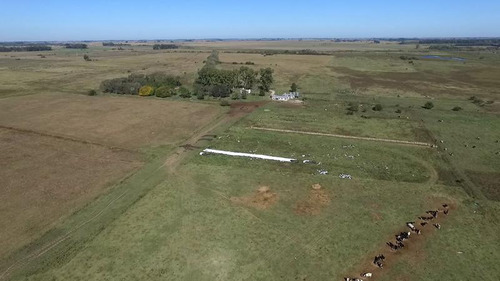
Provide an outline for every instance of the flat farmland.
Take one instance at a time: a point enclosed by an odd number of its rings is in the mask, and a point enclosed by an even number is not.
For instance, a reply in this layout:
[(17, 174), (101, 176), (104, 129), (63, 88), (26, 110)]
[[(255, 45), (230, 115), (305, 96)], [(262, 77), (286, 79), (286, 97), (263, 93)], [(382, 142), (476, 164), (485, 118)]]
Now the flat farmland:
[(70, 138), (86, 142), (98, 143), (107, 146), (136, 150), (142, 147), (165, 145), (177, 143), (189, 137), (195, 129), (208, 123), (221, 112), (220, 108), (209, 104), (169, 101), (151, 98), (104, 96), (91, 97), (80, 95), (40, 95), (13, 97), (0, 100), (0, 126), (24, 130), (33, 131), (44, 134)]
[[(136, 73), (148, 73), (161, 72), (173, 75), (179, 76), (184, 84), (190, 85), (194, 80), (197, 70), (203, 66), (203, 60), (208, 56), (204, 52), (182, 52), (178, 53), (159, 51), (153, 51), (151, 47), (135, 47), (120, 51), (103, 48), (93, 47), (87, 50), (54, 49), (53, 51), (44, 53), (44, 59), (35, 52), (21, 52), (13, 54), (6, 54), (0, 55), (0, 97), (18, 95), (60, 92), (84, 93), (89, 90), (98, 88), (101, 81), (112, 78), (128, 76), (131, 72)], [(85, 53), (94, 61), (86, 61), (82, 58)]]
[(141, 166), (144, 160), (141, 154), (121, 150), (111, 149), (106, 147), (50, 137), (36, 134), (5, 129), (0, 129), (0, 163), (9, 163), (0, 170), (0, 240), (0, 256), (4, 257), (16, 249), (28, 243), (38, 237), (62, 218), (77, 210), (87, 202), (103, 192), (114, 183)]

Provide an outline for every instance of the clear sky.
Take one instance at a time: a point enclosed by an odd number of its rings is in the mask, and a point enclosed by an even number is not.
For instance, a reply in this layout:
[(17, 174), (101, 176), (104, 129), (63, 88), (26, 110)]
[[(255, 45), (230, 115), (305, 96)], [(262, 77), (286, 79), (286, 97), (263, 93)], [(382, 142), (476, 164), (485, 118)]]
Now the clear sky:
[(301, 1), (289, 0), (178, 0), (174, 1), (92, 0), (79, 1), (69, 0), (0, 0), (0, 41), (43, 40), (169, 39), (226, 38), (266, 38), (331, 37), (344, 38), (377, 37), (500, 37), (500, 0), (343, 0), (305, 0)]

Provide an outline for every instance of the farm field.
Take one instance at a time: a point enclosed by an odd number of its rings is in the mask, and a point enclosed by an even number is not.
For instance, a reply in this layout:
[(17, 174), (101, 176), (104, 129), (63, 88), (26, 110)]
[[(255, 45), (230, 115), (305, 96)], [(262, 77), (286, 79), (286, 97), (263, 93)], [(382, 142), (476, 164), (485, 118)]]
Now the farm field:
[[(449, 52), (387, 42), (381, 44), (310, 41), (181, 42), (181, 50), (156, 52), (146, 45), (127, 47), (121, 51), (92, 44), (86, 52), (98, 61), (85, 62), (76, 50), (55, 49), (56, 56), (39, 59), (33, 54), (16, 53), (22, 60), (0, 56), (7, 66), (0, 70), (0, 79), (7, 81), (0, 88), (0, 160), (10, 164), (0, 175), (8, 184), (0, 197), (11, 204), (0, 209), (3, 218), (16, 218), (15, 231), (4, 231), (6, 250), (0, 253), (0, 280), (337, 280), (373, 271), (373, 280), (497, 280), (500, 275), (500, 241), (497, 234), (500, 229), (500, 154), (499, 54), (491, 52)], [(181, 76), (182, 83), (190, 88), (211, 49), (219, 50), (218, 69), (236, 69), (244, 65), (256, 70), (270, 66), (274, 71), (273, 91), (286, 92), (294, 81), (299, 87), (301, 102), (271, 102), (268, 96), (250, 95), (247, 100), (226, 99), (230, 106), (223, 107), (218, 98), (144, 97), (99, 93), (95, 96), (80, 95), (106, 79), (128, 76), (127, 69), (144, 74), (160, 71)], [(448, 203), (450, 214), (439, 213), (440, 230), (430, 224), (421, 227), (422, 235), (413, 234), (405, 248), (395, 253), (385, 244), (406, 228), (404, 224), (431, 210)], [(296, 158), (295, 164), (199, 153), (205, 148)], [(304, 48), (333, 53), (326, 55), (262, 54), (261, 50), (300, 50)], [(427, 54), (467, 58), (465, 62), (419, 58)], [(381, 252), (389, 256), (382, 270), (372, 264), (373, 257)], [(377, 139), (433, 144), (428, 146), (382, 142)], [(66, 73), (74, 67), (83, 71), (63, 78), (54, 72)], [(341, 135), (346, 138), (322, 135), (307, 135), (299, 132)], [(410, 63), (400, 57), (419, 57)], [(257, 127), (291, 132), (266, 131)], [(0, 220), (7, 227), (12, 219)]]
[(166, 102), (158, 99), (139, 99), (135, 97), (127, 97), (105, 96), (92, 97), (81, 95), (53, 94), (41, 94), (3, 99), (0, 99), (0, 126), (31, 131), (96, 143), (103, 145), (133, 150), (149, 146), (172, 145), (178, 143), (187, 138), (198, 128), (202, 126), (220, 114), (223, 109), (208, 104), (194, 103), (185, 103), (173, 101)]

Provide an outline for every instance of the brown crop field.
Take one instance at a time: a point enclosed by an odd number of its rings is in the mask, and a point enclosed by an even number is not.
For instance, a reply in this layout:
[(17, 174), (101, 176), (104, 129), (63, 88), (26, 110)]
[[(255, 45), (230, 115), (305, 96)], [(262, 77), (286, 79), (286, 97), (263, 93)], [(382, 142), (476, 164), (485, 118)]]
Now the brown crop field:
[(0, 100), (0, 126), (4, 127), (30, 131), (105, 145), (127, 149), (137, 149), (142, 147), (175, 144), (189, 137), (195, 129), (210, 121), (220, 112), (219, 108), (208, 104), (165, 101), (153, 98), (124, 97), (106, 96), (91, 97), (80, 95), (30, 95), (32, 96), (14, 97)]
[(0, 256), (6, 256), (16, 249), (28, 243), (42, 234), (61, 219), (82, 207), (87, 201), (91, 200), (106, 190), (114, 183), (142, 165), (143, 160), (140, 154), (106, 147), (39, 135), (34, 133), (22, 132), (6, 129), (0, 129), (0, 163), (9, 163), (0, 170), (0, 240)]

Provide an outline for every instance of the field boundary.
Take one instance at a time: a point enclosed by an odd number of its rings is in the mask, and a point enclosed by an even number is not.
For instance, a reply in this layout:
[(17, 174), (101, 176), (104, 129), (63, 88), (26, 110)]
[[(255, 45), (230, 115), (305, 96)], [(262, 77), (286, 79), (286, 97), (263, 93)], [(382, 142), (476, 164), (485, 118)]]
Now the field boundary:
[(263, 127), (259, 127), (251, 126), (250, 129), (266, 131), (301, 134), (309, 135), (324, 136), (340, 138), (360, 140), (374, 141), (392, 143), (407, 145), (419, 146), (428, 147), (432, 147), (432, 144), (422, 142), (410, 141), (387, 139), (368, 137), (362, 137), (343, 135), (337, 134), (323, 133), (304, 131), (291, 130), (283, 129), (276, 129)]
[(119, 150), (131, 152), (138, 152), (137, 150), (129, 149), (116, 146), (111, 146), (91, 141), (87, 140), (84, 140), (67, 136), (57, 135), (38, 131), (27, 129), (18, 128), (10, 126), (0, 125), (0, 129), (4, 129), (18, 132), (23, 133), (33, 134), (41, 136), (50, 137), (62, 140), (80, 143), (83, 144), (99, 146), (113, 150)]

